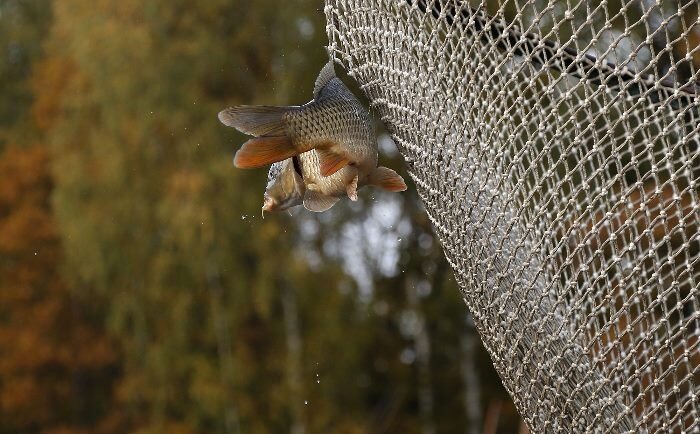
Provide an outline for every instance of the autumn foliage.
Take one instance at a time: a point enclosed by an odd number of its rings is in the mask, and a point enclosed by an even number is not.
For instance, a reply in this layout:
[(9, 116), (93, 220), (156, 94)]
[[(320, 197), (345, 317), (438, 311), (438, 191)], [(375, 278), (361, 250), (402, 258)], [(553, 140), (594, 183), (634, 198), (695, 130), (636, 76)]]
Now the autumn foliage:
[(114, 342), (101, 327), (102, 322), (86, 301), (69, 293), (61, 275), (62, 256), (59, 236), (51, 212), (50, 197), (53, 185), (49, 170), (46, 149), (39, 145), (25, 148), (9, 147), (0, 155), (0, 171), (4, 180), (0, 184), (0, 432), (62, 433), (112, 432), (114, 420), (110, 420), (113, 382), (118, 376), (120, 359)]

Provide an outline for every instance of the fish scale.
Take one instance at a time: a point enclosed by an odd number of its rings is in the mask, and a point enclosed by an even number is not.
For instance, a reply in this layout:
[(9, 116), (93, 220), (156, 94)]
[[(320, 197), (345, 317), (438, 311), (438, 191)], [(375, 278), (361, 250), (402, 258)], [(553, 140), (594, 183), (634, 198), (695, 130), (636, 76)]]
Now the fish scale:
[(314, 147), (330, 141), (342, 145), (353, 161), (362, 161), (368, 159), (367, 163), (376, 166), (377, 158), (377, 142), (371, 119), (365, 109), (339, 79), (334, 78), (322, 89), (318, 99), (286, 114), (287, 132), (295, 146)]
[(352, 181), (355, 171), (346, 166), (332, 175), (325, 177), (320, 174), (320, 164), (318, 155), (315, 150), (298, 155), (302, 172), (301, 175), (306, 185), (315, 184), (323, 192), (330, 195), (334, 195), (338, 193), (345, 194), (347, 183)]

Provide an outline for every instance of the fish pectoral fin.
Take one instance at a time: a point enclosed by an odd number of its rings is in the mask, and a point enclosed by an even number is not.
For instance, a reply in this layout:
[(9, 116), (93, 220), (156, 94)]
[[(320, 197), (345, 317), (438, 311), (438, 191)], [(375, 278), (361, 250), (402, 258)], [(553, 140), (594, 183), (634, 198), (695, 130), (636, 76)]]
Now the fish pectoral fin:
[(349, 199), (353, 201), (357, 201), (358, 197), (357, 192), (359, 177), (357, 173), (357, 169), (355, 169), (355, 173), (356, 173), (351, 182), (346, 185), (346, 192)]
[(286, 159), (294, 156), (299, 153), (291, 141), (287, 136), (267, 136), (251, 139), (244, 143), (240, 149), (235, 153), (234, 162), (235, 167), (247, 169), (257, 168), (269, 165)]
[(386, 167), (378, 167), (370, 173), (368, 183), (374, 185), (391, 192), (396, 192), (405, 191), (407, 187), (402, 177), (393, 170)]
[(286, 125), (284, 119), (285, 113), (295, 109), (291, 107), (261, 106), (234, 106), (221, 111), (218, 115), (219, 120), (225, 125), (235, 128), (243, 133), (255, 136), (282, 136), (286, 135)]
[(321, 212), (325, 211), (329, 209), (338, 202), (339, 198), (337, 197), (325, 195), (322, 193), (309, 189), (307, 189), (305, 193), (303, 203), (305, 208), (310, 211), (317, 212)]
[(317, 147), (316, 151), (319, 158), (320, 174), (325, 177), (332, 175), (350, 163), (350, 161), (346, 157), (328, 149), (318, 149)]

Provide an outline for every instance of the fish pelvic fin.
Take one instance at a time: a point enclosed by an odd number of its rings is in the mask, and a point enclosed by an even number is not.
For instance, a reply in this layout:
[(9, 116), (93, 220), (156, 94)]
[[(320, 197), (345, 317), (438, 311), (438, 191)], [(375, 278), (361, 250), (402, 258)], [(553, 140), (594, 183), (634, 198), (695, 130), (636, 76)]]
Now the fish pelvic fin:
[(332, 175), (350, 163), (350, 161), (344, 156), (339, 154), (328, 148), (315, 148), (316, 151), (319, 158), (320, 174), (325, 177)]
[(234, 164), (236, 168), (251, 169), (263, 167), (293, 157), (299, 153), (288, 136), (267, 136), (254, 138), (247, 141), (242, 146), (236, 153), (234, 159)]
[(333, 60), (330, 60), (321, 70), (315, 82), (313, 94), (315, 99), (319, 96), (322, 90), (329, 81), (336, 77)]
[(393, 170), (382, 166), (374, 169), (369, 175), (368, 184), (374, 185), (391, 192), (398, 192), (405, 191), (407, 187), (402, 177)]
[(315, 212), (321, 212), (325, 211), (329, 209), (333, 206), (339, 201), (339, 197), (329, 196), (324, 194), (320, 192), (315, 190), (307, 189), (304, 196), (303, 203), (304, 206), (307, 210)]
[(282, 136), (286, 135), (286, 126), (284, 115), (289, 111), (294, 109), (294, 107), (258, 106), (245, 106), (239, 106), (231, 107), (219, 112), (218, 117), (221, 122), (225, 125), (236, 129), (243, 133), (257, 137), (262, 136)]
[(351, 182), (346, 185), (346, 191), (348, 198), (352, 201), (357, 201), (358, 198), (357, 193), (359, 177), (358, 171), (355, 167), (354, 170), (355, 174)]

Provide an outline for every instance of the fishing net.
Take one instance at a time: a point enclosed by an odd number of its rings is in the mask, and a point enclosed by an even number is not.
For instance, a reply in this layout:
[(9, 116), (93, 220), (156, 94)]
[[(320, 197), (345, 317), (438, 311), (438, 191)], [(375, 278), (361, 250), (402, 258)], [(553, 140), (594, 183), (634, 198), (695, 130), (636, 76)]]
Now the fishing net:
[(699, 328), (700, 303), (699, 126), (700, 7), (697, 1), (626, 0), (590, 2), (574, 0), (507, 0), (480, 3), (442, 0), (327, 0), (325, 8), (330, 53), (357, 81), (397, 143), (458, 280), (487, 350), (523, 418), (532, 432), (698, 432), (700, 369)]

